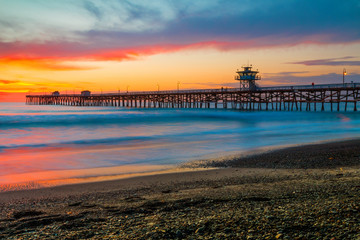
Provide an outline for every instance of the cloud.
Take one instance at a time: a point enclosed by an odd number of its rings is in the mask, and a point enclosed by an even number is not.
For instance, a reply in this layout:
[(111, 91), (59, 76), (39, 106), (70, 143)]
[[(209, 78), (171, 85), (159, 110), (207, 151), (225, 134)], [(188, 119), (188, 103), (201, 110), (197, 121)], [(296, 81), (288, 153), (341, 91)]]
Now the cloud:
[(7, 67), (10, 66), (15, 66), (23, 68), (37, 69), (49, 71), (69, 71), (90, 70), (97, 69), (97, 67), (81, 66), (76, 65), (74, 64), (70, 64), (64, 63), (64, 60), (58, 59), (36, 58), (32, 58), (23, 57), (19, 58), (0, 58), (0, 68), (1, 66), (2, 65)]
[(90, 59), (88, 60), (111, 61), (135, 60), (142, 57), (142, 56), (146, 56), (164, 53), (181, 51), (184, 50), (190, 50), (208, 48), (215, 48), (223, 50), (230, 48), (236, 48), (235, 45), (238, 46), (242, 45), (242, 43), (230, 43), (224, 42), (211, 41), (207, 42), (200, 42), (188, 44), (166, 44), (156, 45), (138, 46), (131, 48), (107, 49), (90, 52), (86, 55), (79, 56), (79, 58)]
[(0, 79), (0, 84), (12, 84), (20, 82), (17, 80), (4, 80)]
[(136, 60), (146, 56), (164, 53), (173, 52), (184, 50), (190, 50), (208, 48), (216, 48), (222, 50), (226, 50), (230, 48), (236, 48), (241, 47), (244, 43), (232, 43), (212, 41), (208, 42), (204, 42), (185, 44), (166, 44), (156, 45), (136, 46), (129, 48), (88, 48), (75, 43), (68, 43), (60, 44), (56, 43), (42, 44), (32, 44), (0, 43), (0, 64), (7, 65), (9, 64), (47, 70), (62, 70), (66, 71), (73, 70), (87, 70), (96, 69), (93, 67), (81, 66), (65, 63), (69, 61), (113, 61)]
[(269, 73), (264, 73), (265, 75), (270, 76), (292, 76), (298, 74), (310, 73), (308, 72), (310, 71), (299, 71), (297, 72), (285, 72)]
[[(262, 79), (259, 83), (259, 84), (264, 86), (275, 85), (293, 85), (312, 84), (313, 82), (316, 84), (337, 84), (342, 83), (343, 76), (341, 72), (340, 74), (334, 73), (328, 73), (330, 74), (326, 74), (311, 76), (281, 75), (282, 74), (270, 76)], [(360, 76), (360, 74), (354, 73), (349, 73), (346, 77), (344, 81), (348, 83), (352, 81), (355, 82), (359, 82)]]
[(5, 1), (0, 9), (0, 29), (3, 31), (0, 37), (0, 41), (8, 42), (19, 41), (35, 41), (39, 42), (63, 40), (68, 41), (80, 41), (84, 40), (80, 33), (90, 31), (107, 31), (128, 32), (151, 31), (162, 29), (167, 21), (171, 20), (175, 17), (171, 8), (171, 4), (167, 1), (153, 1), (149, 2), (138, 0), (129, 1), (121, 0), (109, 0), (105, 2), (97, 0), (85, 0), (73, 1), (69, 0), (55, 1), (39, 0), (30, 2), (26, 0)]
[(347, 59), (352, 59), (356, 57), (349, 56), (347, 57), (339, 58), (321, 59), (311, 60), (295, 62), (289, 62), (292, 64), (300, 64), (308, 66), (320, 65), (331, 66), (360, 66), (360, 61), (354, 60), (356, 61), (344, 61)]
[[(73, 1), (69, 0), (57, 1), (38, 0), (30, 2), (26, 0), (4, 1), (0, 13), (0, 58), (34, 59), (35, 63), (32, 67), (57, 70), (82, 70), (82, 67), (65, 64), (66, 61), (77, 59), (122, 61), (136, 59), (149, 55), (198, 48), (213, 48), (223, 51), (237, 49), (260, 48), (278, 46), (287, 46), (306, 43), (326, 44), (339, 43), (352, 43), (360, 41), (360, 17), (358, 0), (339, 1), (317, 0), (319, 1), (301, 0), (284, 1), (280, 0), (269, 1), (259, 0), (227, 1), (214, 0), (204, 1), (193, 1), (189, 0), (177, 1), (159, 0), (150, 2), (138, 0), (127, 1), (123, 0), (109, 0), (105, 2), (97, 0), (85, 0)], [(351, 64), (359, 64), (356, 60)]]
[(161, 27), (155, 31), (110, 31), (98, 28), (88, 32), (82, 32), (83, 36), (94, 37), (100, 41), (115, 39), (126, 45), (133, 41), (136, 45), (164, 43), (184, 44), (188, 43), (213, 41), (238, 42), (256, 41), (258, 45), (277, 45), (309, 42), (326, 44), (330, 43), (349, 42), (358, 41), (360, 34), (360, 24), (359, 9), (357, 1), (337, 2), (320, 0), (315, 2), (305, 1), (265, 1), (256, 0), (252, 1), (211, 1), (196, 8), (189, 7), (188, 2), (174, 4), (172, 11), (175, 17), (161, 20)]
[[(281, 73), (265, 74), (267, 75), (256, 83), (261, 87), (274, 86), (280, 86), (287, 85), (285, 86), (304, 85), (311, 85), (312, 83), (319, 84), (338, 84), (342, 83), (343, 75), (341, 74), (333, 73), (317, 75), (309, 76), (300, 76), (296, 74), (303, 72), (279, 72)], [(360, 74), (356, 73), (350, 73), (346, 76), (345, 81), (347, 83), (353, 82), (360, 83), (359, 78), (360, 80)], [(240, 83), (233, 81), (235, 82), (225, 82), (222, 84), (218, 84), (218, 86), (222, 87), (221, 86), (233, 88), (238, 88)], [(205, 82), (206, 87), (210, 88), (216, 86), (216, 85), (211, 83), (207, 84)]]
[[(297, 37), (310, 41), (335, 42), (345, 42), (359, 40), (360, 32), (359, 27), (360, 21), (358, 0), (351, 0), (339, 2), (323, 0), (313, 1), (302, 0), (284, 1), (280, 0), (268, 1), (261, 0), (227, 1), (210, 0), (206, 1), (170, 1), (160, 0), (151, 2), (138, 0), (127, 1), (123, 0), (110, 0), (105, 2), (96, 0), (82, 0), (76, 1), (64, 0), (60, 2), (41, 0), (30, 2), (26, 0), (7, 1), (0, 10), (0, 27), (2, 31), (1, 39), (6, 42), (22, 41), (29, 42), (35, 41), (73, 40), (89, 42), (88, 36), (101, 34), (103, 40), (120, 40), (127, 47), (134, 41), (143, 45), (149, 41), (151, 45), (162, 42), (189, 43), (215, 40), (220, 41), (243, 41), (255, 38), (259, 39), (263, 38), (275, 40), (280, 38), (284, 41), (291, 41)], [(318, 36), (326, 36), (320, 40)]]
[(0, 79), (0, 92), (27, 92), (31, 91), (40, 92), (47, 91), (47, 92), (51, 91), (55, 88), (73, 88), (74, 86), (73, 84), (64, 82), (52, 81), (42, 81), (20, 80), (10, 80)]

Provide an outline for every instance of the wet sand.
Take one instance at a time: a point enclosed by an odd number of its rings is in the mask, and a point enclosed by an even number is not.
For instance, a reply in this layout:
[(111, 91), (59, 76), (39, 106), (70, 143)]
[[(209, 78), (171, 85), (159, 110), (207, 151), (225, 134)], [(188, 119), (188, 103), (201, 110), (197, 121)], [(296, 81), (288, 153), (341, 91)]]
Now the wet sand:
[(204, 168), (183, 172), (162, 174), (102, 182), (79, 184), (32, 190), (0, 193), (0, 239), (152, 239), (359, 239), (360, 217), (360, 140), (295, 147), (239, 158), (233, 158), (220, 161), (200, 162), (191, 165)]

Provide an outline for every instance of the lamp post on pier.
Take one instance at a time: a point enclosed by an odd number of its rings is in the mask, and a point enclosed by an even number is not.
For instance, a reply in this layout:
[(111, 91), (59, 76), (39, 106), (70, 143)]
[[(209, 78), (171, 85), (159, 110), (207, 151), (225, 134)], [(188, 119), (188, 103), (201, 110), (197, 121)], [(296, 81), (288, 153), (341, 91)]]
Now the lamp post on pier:
[(345, 84), (345, 75), (347, 75), (346, 69), (344, 67), (343, 72), (343, 84)]
[(177, 84), (177, 91), (179, 92), (180, 81), (178, 81)]

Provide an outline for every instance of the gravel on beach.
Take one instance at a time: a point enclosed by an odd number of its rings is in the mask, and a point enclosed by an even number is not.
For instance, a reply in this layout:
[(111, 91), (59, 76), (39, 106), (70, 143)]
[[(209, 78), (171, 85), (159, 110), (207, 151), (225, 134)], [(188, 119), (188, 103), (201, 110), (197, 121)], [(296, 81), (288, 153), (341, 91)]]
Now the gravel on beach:
[(0, 193), (0, 239), (360, 239), (360, 145), (357, 140), (337, 143), (330, 143), (285, 149), (251, 157), (237, 159), (227, 162), (227, 167), (223, 168), (155, 175), (105, 182), (73, 185), (26, 191)]

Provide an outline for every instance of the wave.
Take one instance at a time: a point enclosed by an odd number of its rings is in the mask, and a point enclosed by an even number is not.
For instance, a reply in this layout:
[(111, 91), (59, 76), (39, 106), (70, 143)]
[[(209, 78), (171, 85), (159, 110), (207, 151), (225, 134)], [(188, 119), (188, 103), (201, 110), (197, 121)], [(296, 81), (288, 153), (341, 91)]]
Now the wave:
[(127, 136), (127, 137), (114, 138), (92, 139), (86, 139), (70, 141), (65, 141), (53, 143), (32, 144), (28, 143), (29, 144), (14, 145), (8, 146), (4, 145), (0, 146), (0, 151), (22, 148), (27, 148), (31, 149), (38, 148), (53, 148), (58, 147), (73, 146), (77, 145), (80, 148), (85, 146), (106, 145), (115, 145), (126, 144), (128, 145), (135, 142), (148, 142), (152, 141), (157, 138), (151, 137), (144, 137), (146, 136), (138, 137), (131, 137)]
[[(42, 112), (22, 114), (7, 114), (0, 115), (0, 127), (3, 129), (9, 128), (30, 127), (72, 126), (78, 125), (85, 126), (113, 124), (136, 124), (144, 122), (148, 124), (160, 122), (173, 122), (190, 121), (194, 122), (199, 121), (236, 121), (245, 124), (250, 124), (265, 121), (268, 123), (277, 122), (295, 122), (304, 121), (321, 122), (329, 120), (341, 119), (345, 114), (322, 113), (278, 112), (244, 112), (229, 110), (175, 110), (171, 109), (153, 110), (142, 109), (129, 111), (125, 110), (117, 110), (109, 111), (107, 108), (107, 111), (80, 111), (67, 113), (61, 112)], [(353, 113), (346, 113), (346, 117), (356, 118), (360, 118)]]
[(82, 108), (78, 107), (40, 106), (28, 106), (17, 109), (8, 109), (2, 112), (0, 107), (0, 166), (2, 175), (6, 174), (23, 173), (61, 169), (77, 169), (113, 166), (121, 167), (131, 164), (145, 164), (149, 165), (160, 164), (175, 164), (204, 159), (210, 155), (226, 155), (231, 152), (245, 151), (264, 147), (306, 143), (327, 140), (351, 138), (360, 136), (360, 116), (357, 112), (342, 113), (320, 112), (298, 112), (244, 111), (217, 109), (134, 109), (103, 107)]

